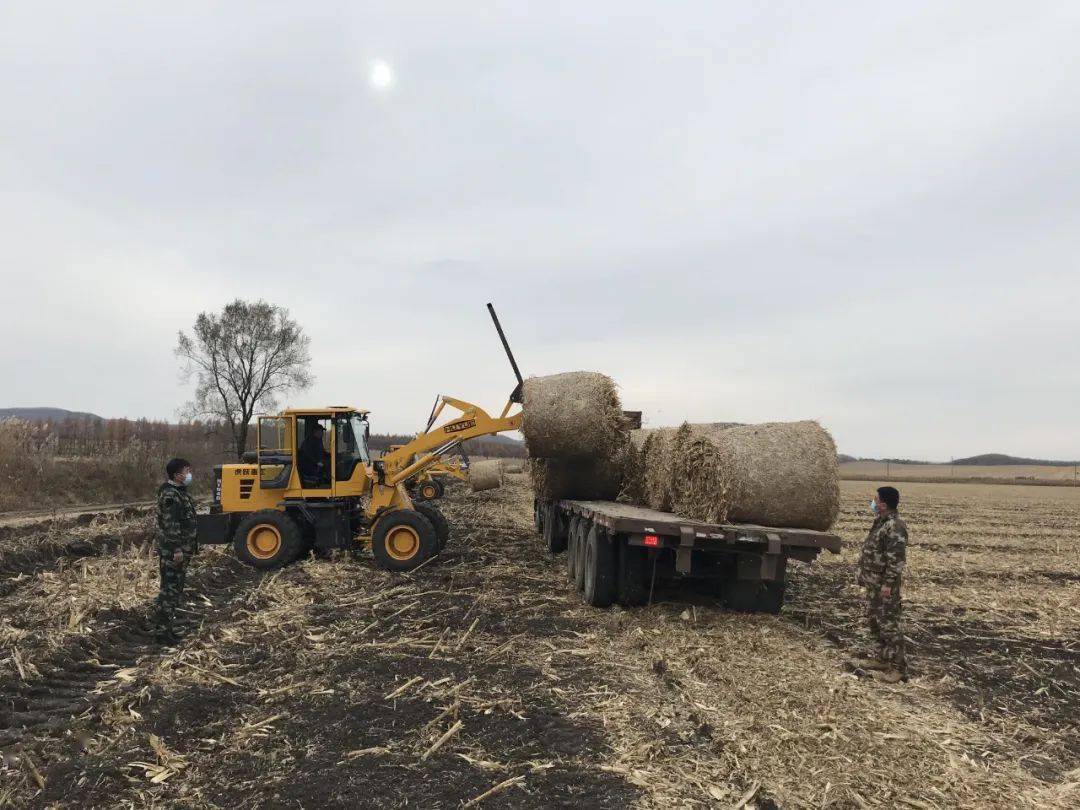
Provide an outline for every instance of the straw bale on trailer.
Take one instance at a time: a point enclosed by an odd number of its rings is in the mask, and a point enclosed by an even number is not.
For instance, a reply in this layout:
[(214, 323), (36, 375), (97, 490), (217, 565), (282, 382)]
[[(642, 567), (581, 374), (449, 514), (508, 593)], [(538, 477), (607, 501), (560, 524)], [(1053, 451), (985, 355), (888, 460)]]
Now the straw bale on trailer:
[(502, 464), (497, 460), (492, 461), (478, 461), (471, 464), (468, 477), (472, 492), (479, 492), (500, 487), (503, 483)]
[(610, 377), (596, 372), (578, 371), (527, 379), (523, 388), (523, 432), (530, 457), (546, 459), (590, 459), (611, 456), (624, 440), (625, 422), (615, 384)]
[[(674, 461), (675, 441), (680, 428), (650, 428), (631, 432), (631, 439), (638, 452), (638, 462), (641, 466), (639, 497), (634, 501), (660, 511), (672, 511), (674, 492)], [(741, 423), (714, 422), (698, 424), (686, 423), (687, 432), (691, 434), (713, 432), (736, 426)]]
[(828, 530), (837, 517), (839, 504), (838, 470), (835, 445), (830, 435), (814, 421), (737, 426), (711, 427), (683, 425), (672, 438), (672, 511), (704, 521), (753, 523), (763, 525)]
[(626, 435), (609, 454), (590, 459), (529, 459), (528, 468), (534, 492), (539, 498), (547, 500), (569, 499), (588, 500), (618, 500), (628, 502), (637, 502), (634, 498), (632, 474), (638, 456)]

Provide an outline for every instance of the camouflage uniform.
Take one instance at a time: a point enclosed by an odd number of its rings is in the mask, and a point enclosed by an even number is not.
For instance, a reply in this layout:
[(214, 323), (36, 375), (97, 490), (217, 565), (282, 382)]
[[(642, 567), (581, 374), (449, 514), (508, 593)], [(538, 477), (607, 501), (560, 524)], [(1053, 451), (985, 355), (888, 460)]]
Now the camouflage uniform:
[[(906, 675), (905, 643), (902, 621), (901, 590), (902, 575), (905, 566), (908, 537), (907, 526), (894, 509), (876, 519), (864, 543), (859, 563), (858, 581), (866, 590), (870, 631), (878, 646), (877, 659)], [(889, 586), (892, 592), (888, 598), (882, 598), (880, 591), (882, 586)]]
[[(176, 610), (180, 603), (184, 587), (186, 570), (191, 558), (198, 551), (195, 502), (184, 487), (167, 481), (159, 488), (157, 496), (157, 521), (158, 533), (157, 546), (159, 554), (160, 588), (156, 603), (156, 624), (160, 631), (172, 631)], [(183, 560), (178, 563), (173, 559), (176, 551), (183, 552)]]

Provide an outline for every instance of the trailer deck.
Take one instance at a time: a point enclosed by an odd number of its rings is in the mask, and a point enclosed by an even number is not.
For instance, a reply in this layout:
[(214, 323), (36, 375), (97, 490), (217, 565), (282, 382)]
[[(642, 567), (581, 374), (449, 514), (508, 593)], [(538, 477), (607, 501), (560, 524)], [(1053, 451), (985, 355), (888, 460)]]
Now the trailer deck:
[(558, 503), (564, 511), (580, 515), (604, 527), (610, 532), (625, 534), (652, 534), (682, 538), (686, 530), (692, 530), (695, 539), (743, 542), (779, 542), (783, 545), (825, 549), (833, 553), (840, 553), (843, 541), (838, 536), (825, 532), (807, 529), (770, 527), (751, 524), (711, 523), (684, 518), (677, 515), (634, 505), (610, 501), (563, 500)]
[(711, 579), (726, 602), (736, 610), (780, 611), (784, 597), (787, 564), (789, 559), (810, 563), (824, 550), (837, 554), (842, 550), (842, 541), (836, 534), (808, 529), (733, 523), (711, 523), (639, 506), (611, 501), (574, 500), (540, 501), (536, 501), (536, 526), (551, 553), (567, 552), (568, 576), (589, 604), (603, 608), (615, 601), (627, 606), (649, 601), (657, 577)]

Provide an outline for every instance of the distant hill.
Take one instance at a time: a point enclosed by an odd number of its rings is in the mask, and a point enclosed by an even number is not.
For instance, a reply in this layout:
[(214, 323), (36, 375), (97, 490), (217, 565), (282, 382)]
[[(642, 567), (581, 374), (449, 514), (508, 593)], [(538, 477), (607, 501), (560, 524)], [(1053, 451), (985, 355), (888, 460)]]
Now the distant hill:
[(1078, 465), (1078, 461), (1068, 461), (1037, 459), (1010, 456), (1005, 454), (989, 453), (956, 460), (951, 463), (960, 466), (1059, 466), (1064, 467)]
[(1034, 466), (1071, 467), (1080, 464), (1076, 461), (1049, 460), (1018, 457), (1003, 454), (989, 453), (954, 460), (950, 462), (932, 462), (908, 459), (857, 457), (845, 454), (838, 454), (838, 463), (854, 463), (859, 461), (908, 465), (941, 466), (951, 464), (957, 466)]
[(84, 420), (105, 421), (102, 417), (87, 412), (76, 412), (60, 408), (48, 407), (25, 407), (23, 408), (0, 408), (0, 420), (13, 417), (31, 421), (39, 421), (62, 422), (72, 420)]

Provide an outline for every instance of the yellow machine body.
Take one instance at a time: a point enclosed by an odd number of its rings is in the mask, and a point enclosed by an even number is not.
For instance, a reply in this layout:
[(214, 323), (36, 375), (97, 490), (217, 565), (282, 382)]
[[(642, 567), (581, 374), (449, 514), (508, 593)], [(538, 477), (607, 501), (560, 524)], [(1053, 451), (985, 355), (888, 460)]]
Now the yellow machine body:
[[(372, 460), (367, 447), (368, 430), (367, 411), (349, 407), (317, 409), (289, 409), (278, 415), (258, 417), (258, 448), (252, 460), (222, 466), (215, 496), (215, 510), (222, 515), (234, 515), (308, 504), (324, 508), (330, 506), (363, 510), (365, 529), (356, 538), (364, 541), (380, 517), (395, 510), (413, 508), (405, 483), (434, 473), (466, 477), (459, 463), (440, 463), (440, 457), (470, 438), (521, 429), (522, 413), (508, 415), (513, 403), (508, 402), (499, 417), (493, 417), (477, 405), (451, 397), (442, 396), (431, 419), (433, 424), (448, 408), (460, 414), (386, 453), (381, 459)], [(297, 447), (298, 425), (304, 420), (329, 424), (323, 443), (329, 461), (326, 480), (316, 486), (301, 480)]]

